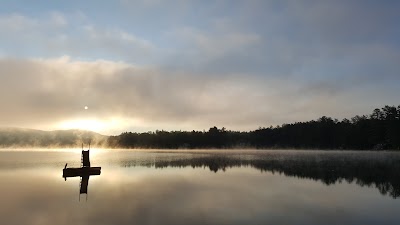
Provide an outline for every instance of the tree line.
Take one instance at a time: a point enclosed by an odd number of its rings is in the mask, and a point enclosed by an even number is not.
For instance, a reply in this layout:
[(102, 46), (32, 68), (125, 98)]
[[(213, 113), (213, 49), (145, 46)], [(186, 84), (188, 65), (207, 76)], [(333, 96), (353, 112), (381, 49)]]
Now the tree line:
[(269, 149), (295, 148), (298, 149), (332, 149), (355, 150), (373, 150), (400, 149), (400, 104), (398, 107), (394, 106), (386, 106), (380, 109), (375, 109), (370, 115), (356, 116), (350, 119), (339, 120), (324, 116), (318, 119), (305, 122), (299, 122), (273, 127), (261, 127), (253, 131), (244, 132), (228, 130), (224, 127), (220, 129), (216, 127), (212, 127), (207, 131), (160, 131), (141, 133), (125, 132), (117, 136), (110, 136), (107, 141), (108, 147), (115, 148), (146, 148), (177, 149), (181, 148), (188, 149), (215, 148), (219, 149), (228, 148), (246, 148)]

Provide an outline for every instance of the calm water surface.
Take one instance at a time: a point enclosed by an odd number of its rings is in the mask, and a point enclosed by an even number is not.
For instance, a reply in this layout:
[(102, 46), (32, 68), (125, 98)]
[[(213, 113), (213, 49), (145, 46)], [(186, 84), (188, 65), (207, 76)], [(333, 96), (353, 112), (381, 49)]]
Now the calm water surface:
[(65, 181), (62, 177), (62, 170), (66, 162), (71, 167), (80, 166), (80, 150), (27, 151), (3, 150), (0, 154), (0, 212), (1, 224), (13, 225), (28, 224), (91, 224), (95, 225), (116, 224), (308, 224), (400, 224), (400, 154), (393, 152), (285, 151), (156, 151), (91, 150), (91, 165), (102, 167), (101, 175), (89, 177), (88, 194), (80, 194), (80, 178), (69, 178)]

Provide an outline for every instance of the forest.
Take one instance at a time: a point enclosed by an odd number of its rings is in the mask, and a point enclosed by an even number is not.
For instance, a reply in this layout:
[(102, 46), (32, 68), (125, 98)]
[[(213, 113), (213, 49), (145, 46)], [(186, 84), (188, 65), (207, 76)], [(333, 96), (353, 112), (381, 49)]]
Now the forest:
[(168, 131), (158, 130), (154, 132), (139, 133), (129, 132), (125, 132), (117, 136), (112, 136), (108, 137), (106, 145), (111, 148), (147, 148), (170, 149), (205, 149), (213, 148), (220, 149), (243, 148), (270, 149), (332, 149), (355, 150), (400, 150), (400, 105), (398, 106), (386, 106), (380, 109), (376, 109), (369, 115), (355, 116), (350, 119), (339, 120), (324, 116), (318, 119), (305, 122), (299, 122), (273, 127), (261, 127), (253, 131), (234, 131), (223, 128), (212, 127), (207, 131)]

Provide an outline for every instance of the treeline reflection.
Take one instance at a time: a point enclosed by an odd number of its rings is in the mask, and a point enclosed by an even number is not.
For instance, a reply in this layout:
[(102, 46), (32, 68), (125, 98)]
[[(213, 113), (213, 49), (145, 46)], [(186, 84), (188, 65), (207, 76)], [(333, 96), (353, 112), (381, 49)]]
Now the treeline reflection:
[(355, 183), (360, 186), (376, 187), (381, 194), (390, 196), (397, 199), (400, 195), (400, 157), (359, 157), (336, 157), (331, 155), (323, 156), (307, 155), (300, 157), (276, 157), (264, 158), (238, 157), (232, 157), (221, 155), (219, 156), (205, 156), (189, 158), (173, 159), (155, 159), (147, 161), (122, 161), (121, 166), (126, 167), (145, 166), (159, 168), (173, 167), (180, 168), (188, 167), (197, 168), (209, 168), (212, 172), (225, 171), (230, 168), (237, 167), (251, 167), (263, 172), (277, 173), (282, 175), (304, 179), (310, 179), (321, 182), (327, 185), (331, 185), (345, 181), (349, 183)]

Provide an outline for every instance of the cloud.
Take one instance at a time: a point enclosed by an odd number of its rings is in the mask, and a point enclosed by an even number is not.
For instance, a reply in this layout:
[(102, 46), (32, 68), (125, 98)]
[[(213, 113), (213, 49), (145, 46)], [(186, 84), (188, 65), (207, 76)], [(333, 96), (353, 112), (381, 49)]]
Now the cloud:
[[(70, 120), (100, 120), (111, 127), (102, 127), (101, 132), (109, 134), (130, 130), (142, 131), (160, 129), (176, 130), (207, 129), (212, 125), (223, 126), (233, 129), (254, 129), (260, 126), (278, 125), (283, 123), (313, 119), (323, 115), (331, 115), (337, 117), (352, 116), (356, 113), (369, 113), (374, 102), (378, 108), (382, 103), (395, 104), (394, 97), (385, 102), (386, 93), (393, 97), (396, 92), (393, 88), (386, 88), (393, 93), (378, 92), (386, 82), (374, 83), (375, 90), (368, 88), (369, 83), (356, 87), (327, 82), (313, 83), (296, 80), (283, 80), (275, 78), (263, 78), (239, 74), (232, 74), (228, 76), (221, 76), (217, 74), (192, 74), (163, 70), (153, 67), (136, 66), (131, 64), (103, 60), (91, 61), (72, 60), (68, 57), (50, 59), (34, 59), (28, 60), (4, 58), (0, 60), (0, 101), (2, 105), (0, 125), (56, 129), (58, 125)], [(90, 110), (82, 110), (87, 104)], [(358, 101), (358, 106), (351, 104)]]
[[(0, 28), (3, 34), (0, 38), (2, 55), (26, 58), (70, 56), (74, 58), (89, 60), (104, 59), (115, 61), (123, 61), (135, 64), (160, 66), (197, 73), (243, 73), (264, 76), (274, 74), (281, 76), (296, 76), (300, 73), (319, 68), (318, 77), (324, 77), (327, 70), (333, 68), (349, 72), (357, 67), (357, 73), (369, 73), (372, 65), (397, 72), (397, 63), (387, 63), (388, 56), (384, 58), (374, 54), (370, 49), (375, 48), (384, 49), (395, 57), (399, 54), (398, 42), (400, 35), (396, 28), (399, 17), (396, 11), (398, 3), (377, 3), (360, 1), (295, 1), (259, 1), (227, 3), (223, 1), (208, 4), (197, 2), (178, 1), (174, 4), (151, 0), (130, 2), (122, 0), (115, 4), (108, 4), (99, 8), (98, 14), (86, 9), (84, 13), (72, 7), (62, 11), (40, 12), (35, 16), (12, 12), (0, 16)], [(110, 15), (110, 8), (114, 9)]]
[(341, 0), (336, 2), (326, 1), (299, 1), (288, 4), (288, 9), (287, 13), (291, 15), (298, 20), (299, 28), (303, 29), (311, 35), (313, 35), (316, 40), (324, 42), (339, 43), (343, 45), (352, 44), (358, 44), (368, 42), (381, 41), (393, 33), (393, 29), (399, 16), (396, 9), (400, 4), (392, 1), (388, 5), (388, 2), (378, 4), (372, 1), (345, 1)]
[[(149, 41), (138, 37), (130, 33), (117, 29), (100, 29), (90, 25), (83, 28), (84, 37), (86, 37), (86, 40), (82, 40), (80, 47), (83, 47), (83, 50), (91, 51), (92, 50), (97, 51), (94, 49), (102, 49), (105, 53), (118, 55), (119, 54), (124, 56), (124, 59), (131, 59), (135, 56), (148, 57), (152, 51), (156, 50), (156, 47)], [(76, 44), (75, 40), (69, 40), (68, 49), (74, 49), (74, 45)], [(54, 43), (55, 47), (60, 43)]]
[(149, 62), (148, 58), (151, 58), (156, 48), (154, 44), (129, 32), (113, 27), (98, 26), (90, 22), (85, 14), (81, 12), (69, 13), (63, 13), (54, 11), (37, 17), (32, 17), (16, 13), (4, 14), (0, 16), (0, 29), (3, 34), (0, 38), (2, 42), (2, 54), (12, 57), (24, 57), (53, 57), (65, 54), (86, 59), (111, 58), (114, 60), (120, 60), (140, 62)]
[(0, 15), (0, 30), (5, 33), (12, 32), (32, 32), (36, 30), (42, 30), (60, 28), (67, 26), (68, 22), (63, 13), (57, 12), (52, 12), (47, 14), (44, 18), (30, 17), (22, 14), (16, 13), (6, 14)]
[[(397, 104), (400, 65), (397, 61), (400, 56), (397, 4), (393, 2), (377, 3), (370, 1), (261, 1), (231, 2), (219, 1), (212, 4), (186, 1), (182, 4), (173, 4), (155, 1), (109, 3), (95, 11), (78, 11), (74, 4), (68, 6), (68, 10), (51, 11), (42, 7), (35, 15), (12, 12), (0, 15), (0, 57), (0, 102), (2, 106), (0, 125), (15, 126), (56, 127), (55, 123), (66, 121), (81, 121), (82, 117), (101, 120), (116, 129), (111, 132), (126, 130), (185, 129), (204, 129), (216, 125), (236, 129), (253, 129), (258, 127), (311, 119), (324, 115), (342, 118), (368, 113), (374, 108), (389, 104)], [(92, 115), (86, 115), (80, 111), (84, 105), (89, 105)]]
[(34, 28), (37, 26), (37, 21), (35, 21), (24, 16), (19, 14), (12, 14), (10, 15), (4, 16), (4, 15), (0, 17), (0, 29), (7, 32), (12, 31), (22, 31), (27, 29)]
[(51, 20), (53, 24), (57, 26), (64, 27), (62, 26), (66, 26), (68, 25), (68, 21), (67, 20), (63, 14), (59, 12), (53, 12), (51, 13), (51, 17), (50, 22)]
[[(396, 28), (396, 23), (400, 18), (391, 4), (375, 4), (370, 2), (354, 1), (318, 1), (253, 1), (241, 3), (235, 2), (228, 6), (222, 2), (205, 7), (201, 4), (194, 4), (193, 8), (198, 9), (199, 13), (195, 14), (188, 24), (174, 25), (166, 37), (174, 48), (171, 52), (172, 57), (165, 58), (164, 63), (170, 66), (206, 73), (238, 73), (256, 74), (262, 76), (277, 74), (281, 76), (297, 76), (301, 73), (315, 72), (318, 67), (317, 73), (308, 75), (305, 79), (326, 77), (333, 72), (328, 70), (335, 69), (346, 76), (351, 73), (366, 74), (372, 71), (371, 67), (387, 70), (398, 71), (397, 63), (391, 62), (394, 57), (399, 54), (398, 42), (400, 35)], [(193, 25), (192, 20), (197, 20)]]
[[(203, 127), (204, 122), (208, 128), (215, 120), (229, 121), (234, 118), (235, 111), (246, 105), (245, 100), (238, 105), (232, 99), (240, 100), (251, 94), (248, 90), (253, 82), (243, 82), (243, 77), (224, 79), (208, 76), (198, 76), (194, 74), (183, 74), (136, 66), (124, 63), (100, 60), (92, 62), (73, 61), (66, 57), (54, 59), (25, 60), (11, 59), (2, 59), (0, 63), (1, 83), (1, 101), (5, 110), (1, 113), (1, 124), (9, 126), (15, 125), (24, 126), (46, 124), (53, 122), (79, 118), (92, 117), (104, 120), (111, 118), (137, 119), (148, 125), (164, 124), (172, 128), (180, 128), (184, 124), (196, 125), (194, 127)], [(82, 110), (84, 105), (89, 105), (92, 113), (89, 117)], [(166, 128), (160, 125), (159, 129)]]
[(207, 57), (211, 60), (221, 57), (233, 52), (237, 52), (244, 49), (249, 46), (253, 45), (260, 41), (260, 37), (256, 34), (242, 33), (236, 32), (238, 33), (231, 32), (227, 33), (223, 32), (216, 34), (206, 33), (196, 29), (187, 27), (177, 31), (173, 33), (177, 38), (184, 42), (187, 47), (191, 46), (192, 48), (187, 49), (194, 49), (200, 51), (200, 56)]

